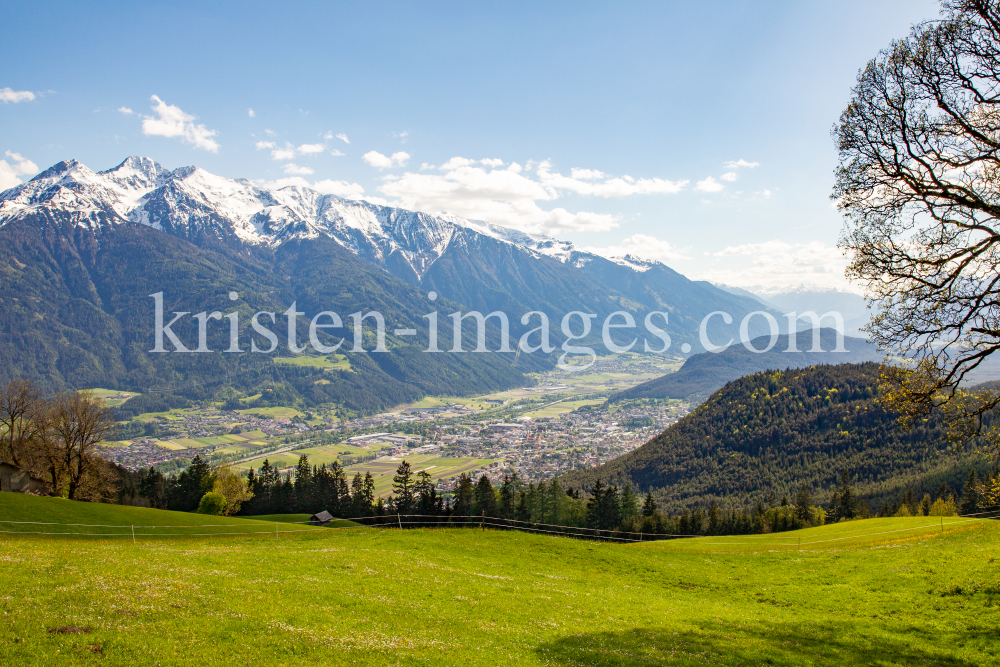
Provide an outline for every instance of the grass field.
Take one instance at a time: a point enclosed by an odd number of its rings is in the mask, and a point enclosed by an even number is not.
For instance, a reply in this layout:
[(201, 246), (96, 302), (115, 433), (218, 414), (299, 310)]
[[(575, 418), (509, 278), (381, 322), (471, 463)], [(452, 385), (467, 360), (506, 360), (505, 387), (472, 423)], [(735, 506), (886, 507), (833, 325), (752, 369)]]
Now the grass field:
[[(884, 666), (930, 664), (963, 667), (997, 664), (1000, 659), (1000, 524), (983, 522), (946, 525), (943, 534), (930, 527), (899, 536), (878, 534), (919, 519), (857, 521), (813, 530), (812, 538), (858, 530), (858, 541), (791, 551), (766, 547), (749, 551), (704, 539), (627, 545), (473, 529), (303, 529), (291, 534), (199, 538), (87, 538), (4, 535), (0, 561), (0, 665), (68, 665), (557, 665), (633, 666), (694, 665)], [(207, 517), (0, 494), (0, 515), (6, 520), (56, 520), (98, 524), (208, 521)], [(64, 634), (46, 630), (66, 626), (89, 628), (90, 633)], [(273, 521), (217, 520), (274, 528)], [(297, 530), (285, 517), (274, 517), (281, 530)]]
[(280, 418), (285, 417), (290, 418), (296, 416), (304, 416), (304, 413), (290, 407), (282, 407), (261, 407), (236, 410), (237, 413), (244, 415), (256, 415), (258, 414), (273, 418)]
[(604, 403), (606, 399), (586, 399), (582, 400), (570, 400), (560, 401), (537, 410), (531, 411), (524, 414), (536, 419), (539, 418), (552, 417), (569, 413), (582, 406), (599, 405)]
[[(108, 407), (115, 407), (120, 405), (132, 397), (140, 395), (140, 393), (115, 390), (103, 388), (92, 388), (94, 389), (85, 390), (95, 397), (102, 399), (104, 404)], [(120, 396), (125, 396), (128, 398), (117, 398)]]
[(376, 460), (346, 467), (345, 471), (349, 481), (359, 472), (363, 475), (367, 472), (371, 473), (374, 479), (376, 496), (381, 497), (386, 497), (392, 492), (392, 479), (398, 467), (404, 459), (410, 463), (414, 476), (421, 470), (427, 470), (434, 482), (442, 478), (449, 478), (473, 470), (493, 462), (493, 460), (486, 459), (441, 457), (433, 454), (418, 455)]
[(346, 355), (334, 354), (335, 355), (323, 356), (304, 355), (295, 357), (280, 357), (274, 359), (274, 363), (321, 368), (329, 370), (343, 370), (348, 371), (352, 369), (349, 360)]

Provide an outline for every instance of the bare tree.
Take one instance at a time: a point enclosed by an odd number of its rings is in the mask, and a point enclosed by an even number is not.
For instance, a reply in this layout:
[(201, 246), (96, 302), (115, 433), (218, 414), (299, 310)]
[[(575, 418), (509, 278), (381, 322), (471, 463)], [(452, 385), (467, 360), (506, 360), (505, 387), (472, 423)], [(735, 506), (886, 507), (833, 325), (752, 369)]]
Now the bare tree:
[(0, 389), (0, 460), (8, 462), (19, 468), (30, 468), (34, 462), (34, 451), (44, 429), (44, 402), (40, 393), (30, 380), (22, 379), (14, 379)]
[(963, 441), (980, 436), (994, 450), (1000, 443), (1000, 433), (982, 420), (1000, 401), (998, 391), (965, 393), (958, 384), (1000, 348), (1000, 109), (1000, 8), (995, 1), (958, 0), (943, 3), (941, 18), (916, 25), (907, 38), (893, 42), (860, 72), (853, 96), (833, 132), (841, 156), (833, 195), (847, 223), (839, 245), (853, 256), (847, 275), (865, 285), (876, 314), (868, 329), (874, 341), (888, 353), (905, 361), (884, 373), (885, 400), (901, 412), (903, 423), (914, 424), (936, 410), (950, 427), (953, 438)]
[(101, 480), (107, 476), (101, 468), (107, 463), (95, 454), (95, 446), (102, 442), (114, 426), (110, 411), (100, 400), (86, 393), (67, 392), (57, 395), (51, 402), (47, 417), (46, 457), (52, 462), (52, 474), (56, 475), (56, 469), (60, 467), (68, 498), (75, 499), (93, 495), (93, 490), (88, 488), (88, 484), (102, 486)]

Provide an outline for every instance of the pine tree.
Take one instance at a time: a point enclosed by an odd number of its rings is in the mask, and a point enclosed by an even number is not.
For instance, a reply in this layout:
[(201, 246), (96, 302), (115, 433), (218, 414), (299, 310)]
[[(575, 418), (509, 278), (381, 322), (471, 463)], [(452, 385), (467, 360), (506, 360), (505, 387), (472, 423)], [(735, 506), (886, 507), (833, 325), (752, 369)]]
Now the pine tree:
[(796, 517), (803, 523), (808, 523), (811, 519), (812, 494), (808, 486), (804, 483), (799, 486), (796, 496), (796, 502), (795, 507)]
[(960, 508), (960, 513), (964, 515), (968, 515), (977, 513), (979, 509), (980, 497), (980, 486), (977, 472), (973, 468), (963, 488), (961, 505)]
[(438, 500), (437, 492), (431, 478), (431, 474), (424, 470), (418, 472), (418, 479), (415, 489), (417, 496), (417, 509), (419, 514), (427, 516), (431, 516), (435, 514), (437, 510)]
[(605, 491), (600, 479), (598, 478), (595, 482), (591, 490), (591, 498), (587, 501), (586, 508), (586, 519), (588, 527), (595, 528), (600, 528), (601, 524), (601, 507), (604, 501), (604, 497)]
[[(709, 509), (708, 518), (708, 535), (715, 535), (720, 534), (721, 530), (719, 509), (715, 501), (713, 501)], [(785, 504), (787, 505), (787, 500)]]
[[(475, 496), (475, 487), (471, 478), (468, 474), (463, 473), (460, 476), (454, 491), (453, 512), (454, 516), (459, 517), (466, 517), (471, 516), (473, 503)], [(465, 521), (464, 518), (459, 521)]]
[(298, 462), (295, 469), (295, 478), (294, 487), (297, 504), (300, 511), (311, 513), (312, 497), (312, 470), (307, 455), (300, 455)]
[(517, 509), (516, 504), (520, 483), (516, 471), (510, 476), (505, 476), (500, 492), (500, 501), (498, 511), (501, 518), (507, 519), (511, 519), (515, 518)]
[(919, 509), (921, 515), (926, 516), (930, 516), (930, 511), (932, 504), (931, 497), (929, 494), (925, 493), (921, 501)]
[(837, 512), (838, 518), (851, 519), (856, 517), (855, 497), (851, 485), (851, 479), (850, 472), (845, 469), (841, 476), (841, 484), (839, 490), (839, 504)]
[(645, 517), (650, 517), (656, 514), (658, 507), (651, 493), (652, 492), (647, 492), (642, 508), (642, 515)]
[(495, 491), (489, 479), (486, 475), (482, 475), (476, 485), (474, 500), (474, 505), (472, 509), (473, 516), (482, 517), (495, 517), (497, 513), (497, 501)]
[(632, 491), (630, 484), (626, 484), (621, 493), (621, 519), (622, 523), (626, 523), (630, 522), (635, 518), (639, 516), (639, 512), (638, 499)]
[(399, 514), (406, 514), (413, 510), (414, 500), (413, 485), (411, 467), (409, 463), (404, 460), (398, 467), (393, 478), (393, 490), (395, 497), (396, 512)]

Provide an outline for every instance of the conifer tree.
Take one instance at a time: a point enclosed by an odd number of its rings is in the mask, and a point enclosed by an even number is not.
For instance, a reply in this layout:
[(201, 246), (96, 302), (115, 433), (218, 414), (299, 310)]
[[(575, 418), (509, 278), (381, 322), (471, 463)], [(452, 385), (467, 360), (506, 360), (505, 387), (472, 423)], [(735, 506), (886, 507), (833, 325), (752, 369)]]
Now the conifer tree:
[(622, 490), (620, 503), (621, 507), (621, 522), (626, 523), (630, 522), (635, 518), (639, 516), (639, 512), (638, 500), (631, 488), (631, 485), (626, 484)]
[(462, 473), (456, 483), (456, 487), (454, 492), (453, 509), (453, 514), (458, 517), (466, 517), (471, 516), (473, 503), (475, 496), (475, 487), (471, 478), (468, 474)]
[(658, 507), (651, 493), (652, 492), (647, 492), (642, 508), (642, 515), (645, 517), (650, 517), (656, 514)]
[(475, 489), (474, 502), (472, 513), (475, 516), (484, 517), (495, 517), (497, 513), (497, 501), (495, 491), (488, 477), (485, 474), (480, 477)]
[(395, 508), (397, 513), (402, 514), (408, 513), (413, 510), (414, 500), (412, 473), (410, 464), (404, 460), (397, 468), (395, 476), (393, 478), (393, 490), (395, 497)]
[(960, 513), (964, 515), (968, 515), (977, 513), (979, 509), (980, 495), (980, 486), (977, 472), (974, 468), (970, 473), (968, 478), (963, 488)]
[(841, 484), (839, 490), (839, 502), (837, 510), (838, 519), (853, 519), (856, 515), (855, 499), (853, 491), (851, 487), (851, 479), (850, 472), (846, 469), (842, 472), (841, 479)]
[(811, 519), (812, 494), (808, 486), (804, 483), (799, 486), (796, 496), (796, 503), (795, 508), (796, 516), (802, 523), (808, 523)]

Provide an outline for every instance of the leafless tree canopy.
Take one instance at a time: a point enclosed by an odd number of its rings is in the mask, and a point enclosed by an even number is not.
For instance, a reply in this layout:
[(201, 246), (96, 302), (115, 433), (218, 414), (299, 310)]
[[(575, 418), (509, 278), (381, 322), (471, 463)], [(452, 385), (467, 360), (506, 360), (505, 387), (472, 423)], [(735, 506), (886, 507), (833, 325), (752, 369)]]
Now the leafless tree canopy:
[(110, 413), (100, 400), (84, 393), (68, 392), (45, 400), (30, 381), (17, 379), (0, 388), (0, 458), (46, 481), (56, 493), (64, 493), (71, 499), (110, 500), (116, 492), (117, 476), (111, 464), (97, 455), (95, 447), (105, 439), (115, 424)]
[(41, 413), (43, 405), (40, 393), (29, 380), (15, 379), (0, 389), (0, 461), (6, 461), (18, 467), (23, 467), (29, 464), (32, 458), (32, 443), (37, 442), (43, 429), (44, 417)]
[(889, 399), (912, 421), (939, 407), (959, 438), (983, 435), (982, 415), (1000, 402), (997, 393), (972, 396), (956, 390), (961, 380), (1000, 347), (1000, 113), (1000, 2), (964, 0), (944, 4), (942, 18), (915, 26), (908, 37), (893, 43), (861, 71), (851, 101), (833, 132), (841, 155), (833, 197), (847, 220), (840, 246), (853, 254), (847, 275), (865, 285), (878, 313), (868, 330), (885, 351), (906, 357), (912, 363), (886, 375)]

